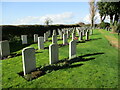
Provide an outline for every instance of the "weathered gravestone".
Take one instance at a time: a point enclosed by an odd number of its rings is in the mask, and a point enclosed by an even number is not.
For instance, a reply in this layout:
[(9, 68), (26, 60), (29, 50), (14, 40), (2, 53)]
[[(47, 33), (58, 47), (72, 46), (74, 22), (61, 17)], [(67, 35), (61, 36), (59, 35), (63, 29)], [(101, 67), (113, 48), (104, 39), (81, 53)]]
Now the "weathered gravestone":
[(75, 34), (73, 32), (72, 34), (72, 40), (76, 39), (75, 38)]
[(44, 49), (44, 37), (40, 36), (42, 37), (38, 37), (38, 49)]
[(69, 42), (69, 59), (75, 58), (76, 56), (76, 42), (77, 41), (73, 40)]
[(50, 37), (50, 30), (46, 31), (48, 32), (48, 37)]
[(34, 34), (34, 42), (38, 42), (38, 34)]
[(58, 62), (59, 59), (58, 46), (56, 43), (54, 43), (50, 45), (49, 48), (49, 62), (50, 64), (54, 64), (54, 63)]
[(70, 35), (69, 34), (69, 30), (67, 30), (67, 37), (68, 39)]
[(63, 34), (63, 44), (68, 44), (67, 39), (67, 34)]
[(74, 37), (76, 37), (76, 29), (73, 30)]
[(52, 43), (56, 43), (57, 45), (57, 35), (52, 35)]
[(80, 30), (79, 32), (79, 39), (80, 41), (83, 40), (82, 32)]
[(27, 44), (27, 35), (21, 35), (22, 44)]
[(23, 65), (23, 69), (24, 75), (28, 74), (32, 71), (36, 69), (36, 65), (35, 54), (35, 49), (31, 47), (26, 47), (28, 48), (24, 48), (22, 51), (22, 57)]
[(10, 50), (9, 43), (6, 39), (5, 41), (0, 41), (0, 59), (5, 56), (11, 55), (10, 54)]

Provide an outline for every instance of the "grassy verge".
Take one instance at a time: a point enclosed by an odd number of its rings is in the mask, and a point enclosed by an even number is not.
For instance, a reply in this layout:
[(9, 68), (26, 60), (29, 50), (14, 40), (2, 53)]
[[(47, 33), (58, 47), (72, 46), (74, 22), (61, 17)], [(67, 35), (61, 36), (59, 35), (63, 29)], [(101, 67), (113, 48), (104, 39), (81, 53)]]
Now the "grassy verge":
[[(20, 56), (15, 57), (4, 60), (2, 60), (2, 87), (5, 88), (117, 88), (118, 86), (118, 50), (111, 46), (110, 45), (102, 33), (101, 34), (98, 30), (94, 30), (94, 35), (90, 36), (91, 41), (87, 41), (83, 43), (77, 43), (77, 56), (83, 57), (81, 58), (77, 58), (77, 61), (71, 64), (71, 66), (67, 68), (57, 69), (59, 70), (54, 70), (50, 73), (45, 74), (45, 75), (33, 80), (28, 82), (23, 78), (16, 73), (18, 73), (22, 71), (22, 57)], [(37, 67), (44, 66), (42, 65), (47, 65), (49, 62), (49, 54), (48, 49), (44, 49), (46, 50), (38, 50), (36, 54), (36, 61)], [(68, 58), (68, 46), (64, 46), (59, 48), (59, 60), (63, 60), (66, 58)], [(44, 47), (48, 47), (51, 43), (52, 42), (46, 42)], [(37, 49), (37, 44), (31, 44), (30, 47), (35, 47), (33, 48)], [(58, 43), (61, 44), (63, 40), (59, 40)], [(21, 53), (21, 50), (19, 50), (15, 52), (17, 53)], [(67, 40), (70, 41), (71, 39)], [(48, 39), (51, 40), (51, 38)]]

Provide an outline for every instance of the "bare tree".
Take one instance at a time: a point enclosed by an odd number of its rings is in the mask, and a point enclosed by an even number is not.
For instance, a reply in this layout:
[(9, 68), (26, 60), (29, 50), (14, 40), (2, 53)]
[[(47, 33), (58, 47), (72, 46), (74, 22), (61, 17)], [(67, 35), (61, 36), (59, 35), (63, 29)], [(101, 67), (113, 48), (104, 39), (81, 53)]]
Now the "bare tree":
[(90, 17), (91, 23), (91, 27), (93, 27), (96, 19), (95, 16), (97, 8), (95, 2), (95, 0), (91, 0), (89, 1), (90, 9)]
[(48, 25), (53, 22), (50, 18), (46, 18), (45, 20), (45, 24)]

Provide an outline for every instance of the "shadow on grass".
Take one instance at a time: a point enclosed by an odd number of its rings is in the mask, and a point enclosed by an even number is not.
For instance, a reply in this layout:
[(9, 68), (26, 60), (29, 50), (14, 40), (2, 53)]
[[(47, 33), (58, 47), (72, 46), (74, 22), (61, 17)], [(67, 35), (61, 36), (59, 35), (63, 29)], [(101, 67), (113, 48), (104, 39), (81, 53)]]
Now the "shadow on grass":
[(59, 47), (61, 47), (69, 45), (69, 43), (65, 43), (67, 44), (58, 44)]
[(101, 35), (98, 33), (94, 34), (91, 35)]
[(49, 47), (44, 47), (44, 49), (49, 49)]
[[(58, 44), (59, 47), (62, 47), (68, 45), (70, 44)], [(49, 49), (49, 45), (48, 47), (44, 47), (44, 49)]]
[[(21, 53), (13, 53), (8, 56), (5, 56), (1, 58), (1, 60), (5, 60), (11, 58), (18, 57), (16, 56), (21, 56), (23, 54)], [(37, 53), (44, 53), (42, 52), (34, 52)]]
[(90, 41), (95, 40), (103, 39), (101, 38), (97, 38), (93, 39), (88, 40)]
[(19, 41), (15, 42), (17, 41), (11, 42), (10, 43), (10, 52), (12, 53), (20, 50), (31, 45), (32, 44), (36, 44), (32, 41), (34, 40), (29, 39), (31, 40), (28, 40), (28, 43), (30, 44), (22, 44), (22, 41)]
[(79, 43), (85, 43), (86, 41), (90, 41), (102, 39), (103, 38), (97, 38), (95, 39), (83, 40), (76, 42)]
[(96, 55), (103, 54), (105, 53), (94, 53), (92, 54), (88, 54), (81, 56), (79, 56), (75, 58), (69, 60), (68, 58), (67, 58), (63, 60), (58, 61), (56, 64), (54, 64), (43, 66), (38, 67), (37, 69), (31, 72), (31, 73), (24, 76), (23, 73), (23, 72), (18, 73), (19, 75), (23, 77), (27, 80), (30, 81), (44, 75), (48, 73), (52, 73), (50, 72), (55, 71), (62, 69), (65, 69), (79, 67), (83, 65), (84, 64), (75, 64), (73, 63), (80, 62), (84, 62), (96, 59), (94, 58), (87, 58), (87, 59), (83, 57)]
[(80, 40), (82, 41), (78, 41), (77, 43), (85, 43), (85, 40)]

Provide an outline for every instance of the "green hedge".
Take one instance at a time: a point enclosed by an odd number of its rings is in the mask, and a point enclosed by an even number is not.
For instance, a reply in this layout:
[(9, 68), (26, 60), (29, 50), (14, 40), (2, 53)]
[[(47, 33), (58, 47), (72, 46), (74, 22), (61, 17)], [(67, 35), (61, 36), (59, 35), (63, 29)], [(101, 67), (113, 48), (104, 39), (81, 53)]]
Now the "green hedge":
[(102, 28), (110, 27), (110, 24), (106, 22), (103, 22), (99, 24), (99, 27)]
[(21, 25), (17, 26), (7, 25), (4, 25), (0, 26), (1, 28), (2, 26), (2, 40), (10, 40), (8, 41), (13, 40), (14, 40), (15, 37), (19, 37), (19, 39), (21, 35), (28, 35), (28, 37), (33, 37), (33, 34), (38, 34), (39, 36), (43, 36), (46, 31), (50, 30), (52, 34), (53, 29), (54, 30), (65, 28), (73, 27), (77, 27), (80, 25), (48, 25), (50, 26), (42, 25)]

